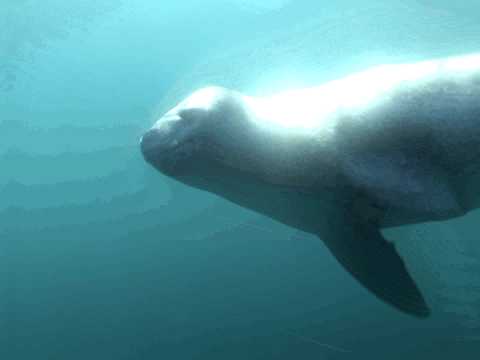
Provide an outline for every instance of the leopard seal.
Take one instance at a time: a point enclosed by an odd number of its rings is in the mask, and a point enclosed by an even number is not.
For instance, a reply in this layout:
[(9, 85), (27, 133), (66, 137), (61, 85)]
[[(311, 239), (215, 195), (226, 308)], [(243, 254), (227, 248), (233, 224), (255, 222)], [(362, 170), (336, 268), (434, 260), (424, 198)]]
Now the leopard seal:
[(408, 314), (425, 318), (430, 312), (427, 303), (393, 244), (384, 238), (380, 229), (416, 223), (443, 220), (461, 216), (480, 206), (480, 53), (409, 63), (380, 65), (315, 87), (289, 90), (265, 97), (252, 97), (233, 90), (217, 87), (206, 87), (195, 92), (165, 114), (141, 138), (141, 150), (146, 161), (162, 173), (190, 186), (214, 193), (243, 207), (251, 209), (297, 229), (318, 235), (342, 266), (372, 293), (385, 302)]

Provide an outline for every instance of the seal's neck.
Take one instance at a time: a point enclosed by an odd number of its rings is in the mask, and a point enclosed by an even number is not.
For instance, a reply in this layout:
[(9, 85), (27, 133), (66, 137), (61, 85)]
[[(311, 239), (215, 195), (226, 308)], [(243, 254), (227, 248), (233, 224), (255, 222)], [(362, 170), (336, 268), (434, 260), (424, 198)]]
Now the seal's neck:
[[(228, 153), (240, 157), (232, 162), (247, 172), (255, 174), (263, 181), (270, 184), (292, 188), (311, 188), (316, 185), (329, 187), (336, 178), (338, 170), (335, 151), (333, 131), (329, 126), (323, 127), (319, 126), (308, 128), (302, 125), (296, 127), (292, 125), (297, 121), (301, 121), (301, 111), (296, 113), (290, 112), (282, 113), (283, 105), (275, 103), (273, 98), (255, 98), (244, 96), (244, 109), (248, 126), (243, 127), (247, 133), (242, 137), (249, 140), (241, 142), (246, 146), (242, 151), (229, 151)], [(287, 115), (291, 117), (288, 124), (285, 119)], [(319, 123), (323, 122), (319, 118)]]
[(237, 169), (224, 169), (218, 173), (210, 172), (202, 185), (196, 184), (194, 186), (202, 188), (240, 206), (254, 211), (287, 225), (306, 232), (317, 233), (321, 224), (321, 214), (327, 212), (339, 202), (344, 194), (338, 191), (338, 183), (335, 191), (326, 187), (304, 186), (296, 182), (295, 186), (266, 181), (257, 174), (246, 173)]

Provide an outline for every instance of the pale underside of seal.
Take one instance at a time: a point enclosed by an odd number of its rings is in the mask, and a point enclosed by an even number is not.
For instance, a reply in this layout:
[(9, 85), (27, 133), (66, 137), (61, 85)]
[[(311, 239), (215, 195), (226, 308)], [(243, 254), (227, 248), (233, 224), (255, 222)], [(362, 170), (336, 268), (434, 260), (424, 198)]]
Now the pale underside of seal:
[(480, 206), (480, 55), (470, 55), (406, 64), (383, 65), (315, 87), (287, 91), (264, 98), (250, 97), (231, 90), (214, 87), (199, 90), (161, 117), (142, 138), (141, 147), (145, 159), (161, 172), (186, 184), (211, 192), (291, 226), (318, 235), (336, 258), (356, 279), (380, 299), (407, 313), (422, 317), (429, 315), (429, 308), (393, 244), (385, 240), (379, 229), (388, 227), (430, 221), (439, 221), (463, 215)]

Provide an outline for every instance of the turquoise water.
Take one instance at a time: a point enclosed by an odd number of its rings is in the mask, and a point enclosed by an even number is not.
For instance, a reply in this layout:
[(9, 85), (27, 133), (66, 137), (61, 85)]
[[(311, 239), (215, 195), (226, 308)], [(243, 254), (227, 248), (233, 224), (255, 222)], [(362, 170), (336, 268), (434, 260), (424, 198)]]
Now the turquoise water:
[(120, 1), (0, 0), (0, 273), (0, 359), (405, 359), (472, 359), (480, 353), (480, 245), (477, 240), (479, 211), (454, 221), (388, 230), (388, 237), (395, 241), (434, 312), (428, 320), (413, 319), (383, 304), (356, 283), (335, 261), (317, 238), (293, 230), (206, 193), (173, 182), (146, 165), (138, 148), (139, 136), (163, 113), (195, 88), (213, 83), (253, 94), (266, 94), (291, 87), (313, 85), (385, 61), (408, 61), (480, 51), (480, 5), (471, 0), (455, 5), (448, 1), (341, 1), (271, 0), (260, 3), (252, 0)]

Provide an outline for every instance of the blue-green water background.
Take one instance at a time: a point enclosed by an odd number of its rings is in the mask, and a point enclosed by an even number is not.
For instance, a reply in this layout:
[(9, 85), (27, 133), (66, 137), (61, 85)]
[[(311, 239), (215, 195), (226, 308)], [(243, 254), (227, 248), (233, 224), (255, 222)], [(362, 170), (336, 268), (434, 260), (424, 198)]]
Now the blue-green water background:
[(137, 140), (159, 115), (200, 85), (218, 84), (254, 94), (264, 94), (295, 86), (313, 85), (384, 61), (408, 61), (480, 51), (480, 3), (468, 0), (455, 4), (450, 0), (355, 1), (265, 0), (261, 2), (243, 0), (135, 1), (0, 0), (0, 358), (8, 360), (33, 359), (422, 359), (473, 359), (480, 355), (480, 243), (477, 238), (480, 213), (446, 223), (418, 225), (384, 232), (396, 243), (434, 311), (429, 320), (415, 320), (388, 307), (363, 289), (336, 263), (318, 239), (283, 226), (210, 195), (166, 179), (142, 162)]

